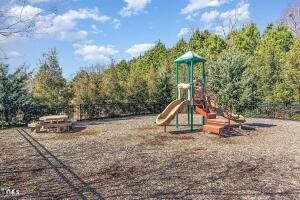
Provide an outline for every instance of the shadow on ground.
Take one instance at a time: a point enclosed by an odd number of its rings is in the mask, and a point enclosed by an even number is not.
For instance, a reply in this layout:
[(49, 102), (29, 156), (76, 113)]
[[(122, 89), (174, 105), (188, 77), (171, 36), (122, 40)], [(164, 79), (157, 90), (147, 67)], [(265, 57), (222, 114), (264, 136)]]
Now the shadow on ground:
[[(44, 146), (24, 130), (19, 128), (17, 131), (26, 142), (19, 146), (22, 150), (23, 154), (27, 153), (27, 157), (15, 158), (7, 162), (4, 161), (3, 165), (0, 166), (0, 183), (1, 187), (20, 189), (20, 194), (17, 198), (30, 198), (47, 199), (51, 198), (58, 199), (66, 198), (83, 199), (103, 199), (102, 194), (92, 187), (77, 174), (72, 169), (72, 168), (66, 164), (53, 154)], [(6, 149), (5, 153), (9, 154), (10, 149)]]

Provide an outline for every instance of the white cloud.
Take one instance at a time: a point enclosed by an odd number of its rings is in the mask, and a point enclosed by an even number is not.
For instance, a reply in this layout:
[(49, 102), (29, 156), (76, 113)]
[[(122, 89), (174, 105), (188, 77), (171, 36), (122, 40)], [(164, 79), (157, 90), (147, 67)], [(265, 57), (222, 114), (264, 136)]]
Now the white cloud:
[(239, 21), (240, 21), (244, 20), (249, 19), (249, 3), (245, 3), (243, 2), (239, 4), (237, 8), (231, 10), (225, 11), (227, 12), (220, 13), (220, 18), (224, 20), (229, 19), (235, 18)]
[(111, 56), (112, 56), (118, 53), (118, 50), (114, 49), (113, 46), (108, 45), (106, 46), (104, 45), (100, 46), (93, 44), (73, 44), (73, 48), (75, 49), (75, 54), (81, 56), (82, 56), (85, 61), (94, 61), (105, 62), (109, 62)]
[(193, 13), (198, 10), (203, 8), (210, 7), (217, 7), (221, 5), (230, 1), (231, 0), (189, 0), (189, 2), (187, 6), (181, 10), (181, 13), (184, 14), (189, 14)]
[(52, 1), (50, 0), (29, 0), (29, 3), (34, 4), (38, 3), (42, 3)]
[[(215, 10), (208, 12), (203, 13), (201, 16), (201, 20), (207, 23), (205, 27), (208, 27), (216, 33), (221, 35), (225, 35), (233, 29), (238, 28), (236, 27), (250, 18), (249, 3), (245, 3), (243, 0), (242, 2), (238, 4), (236, 8), (222, 12), (217, 11)], [(218, 24), (216, 25), (214, 27), (214, 24)]]
[(24, 21), (29, 20), (36, 17), (42, 12), (43, 12), (43, 9), (29, 5), (25, 5), (27, 6), (15, 6), (10, 8), (8, 16), (11, 16), (7, 19), (11, 22), (13, 21), (11, 20), (20, 20), (20, 19)]
[(114, 19), (113, 22), (115, 29), (119, 29), (119, 28), (121, 24), (120, 20), (118, 19)]
[(192, 29), (190, 28), (182, 28), (177, 35), (178, 37), (182, 37), (192, 32)]
[(57, 35), (59, 39), (66, 39), (68, 38), (63, 36), (65, 36), (69, 33), (73, 38), (74, 39), (80, 39), (84, 38), (87, 34), (86, 32), (75, 30), (77, 29), (77, 25), (79, 20), (84, 20), (89, 19), (102, 23), (104, 23), (110, 19), (109, 17), (104, 15), (100, 15), (96, 9), (92, 10), (86, 9), (81, 9), (77, 10), (70, 10), (65, 13), (61, 15), (50, 14), (45, 16), (41, 16), (36, 22), (36, 26), (39, 27), (38, 34), (39, 36), (43, 37), (53, 35)]
[(20, 52), (16, 51), (12, 50), (14, 51), (11, 51), (5, 52), (7, 58), (10, 59), (18, 59), (23, 58), (23, 56)]
[(92, 24), (91, 27), (94, 31), (98, 31), (98, 29), (96, 25), (94, 24)]
[(109, 20), (110, 18), (104, 15), (103, 16), (99, 15), (97, 10), (80, 9), (78, 10), (70, 10), (62, 15), (49, 15), (45, 17), (41, 18), (39, 22), (41, 26), (43, 22), (51, 26), (45, 28), (43, 31), (46, 33), (56, 33), (62, 31), (70, 30), (75, 28), (77, 24), (77, 21), (80, 20), (90, 19), (103, 23)]
[(133, 57), (136, 57), (143, 54), (146, 51), (150, 49), (156, 45), (152, 43), (144, 43), (142, 44), (136, 44), (127, 49), (125, 52), (129, 54)]
[(209, 12), (204, 12), (201, 16), (201, 20), (205, 22), (210, 22), (214, 20), (220, 16), (220, 13), (218, 11), (214, 10)]
[(103, 30), (98, 29), (98, 27), (94, 24), (91, 25), (93, 35), (94, 34), (98, 34), (103, 32)]
[(75, 32), (63, 32), (65, 31), (60, 32), (58, 36), (60, 40), (68, 40), (70, 41), (75, 40), (79, 40), (86, 39), (86, 38), (88, 34), (88, 32), (83, 30)]
[(20, 59), (24, 57), (22, 54), (15, 50), (16, 47), (22, 45), (23, 41), (24, 43), (25, 38), (21, 37), (14, 36), (8, 37), (6, 37), (0, 36), (0, 60), (4, 58), (13, 59)]
[(135, 15), (142, 11), (146, 6), (148, 4), (152, 1), (150, 0), (123, 0), (126, 2), (126, 6), (122, 8), (119, 14), (124, 17), (124, 16), (128, 16)]

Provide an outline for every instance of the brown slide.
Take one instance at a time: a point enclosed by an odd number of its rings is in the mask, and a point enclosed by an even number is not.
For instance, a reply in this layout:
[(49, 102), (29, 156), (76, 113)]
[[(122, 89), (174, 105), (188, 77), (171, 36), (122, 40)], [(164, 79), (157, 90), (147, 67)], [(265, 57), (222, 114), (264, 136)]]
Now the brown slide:
[(170, 124), (170, 123), (178, 113), (179, 112), (187, 105), (187, 101), (175, 100), (168, 105), (162, 113), (157, 116), (156, 120), (156, 124), (160, 126), (164, 126)]

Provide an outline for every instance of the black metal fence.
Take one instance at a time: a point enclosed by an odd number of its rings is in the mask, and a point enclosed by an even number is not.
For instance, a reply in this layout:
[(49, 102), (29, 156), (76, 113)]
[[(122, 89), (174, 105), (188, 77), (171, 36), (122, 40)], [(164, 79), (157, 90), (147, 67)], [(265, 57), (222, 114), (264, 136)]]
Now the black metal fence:
[[(166, 106), (155, 102), (136, 103), (130, 102), (107, 102), (100, 104), (82, 104), (78, 105), (56, 106), (39, 105), (31, 106), (23, 106), (6, 108), (6, 109), (0, 108), (0, 126), (15, 125), (20, 125), (27, 124), (29, 121), (36, 120), (40, 117), (45, 115), (66, 114), (72, 119), (78, 121), (82, 120), (106, 118), (120, 117), (124, 116), (137, 115), (156, 114), (161, 112)], [(246, 117), (256, 117), (275, 118), (296, 120), (300, 120), (300, 104), (259, 104), (258, 106), (248, 109), (242, 114)]]
[(166, 106), (155, 102), (136, 103), (130, 102), (105, 102), (101, 104), (91, 104), (69, 105), (62, 106), (60, 105), (52, 106), (44, 105), (26, 106), (10, 107), (5, 109), (0, 107), (0, 126), (4, 127), (10, 125), (22, 125), (27, 123), (33, 120), (38, 120), (41, 116), (50, 115), (64, 114), (68, 115), (70, 119), (76, 120), (78, 121), (82, 120), (95, 119), (108, 118), (128, 116), (134, 115), (138, 115), (155, 114), (161, 112), (164, 108)]
[(257, 117), (268, 118), (273, 118), (280, 119), (295, 120), (300, 121), (300, 104), (292, 103), (293, 104), (288, 104), (272, 103), (274, 104), (268, 103), (264, 103), (262, 104), (258, 104), (260, 105), (247, 109), (243, 114), (247, 117), (254, 117), (259, 118)]

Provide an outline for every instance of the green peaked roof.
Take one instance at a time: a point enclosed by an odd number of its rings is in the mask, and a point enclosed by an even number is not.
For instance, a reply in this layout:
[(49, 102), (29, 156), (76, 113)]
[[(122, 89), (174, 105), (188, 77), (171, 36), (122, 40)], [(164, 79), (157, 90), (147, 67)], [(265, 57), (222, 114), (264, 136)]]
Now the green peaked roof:
[(191, 50), (190, 50), (178, 58), (173, 62), (178, 63), (185, 63), (191, 61), (195, 62), (193, 63), (201, 62), (205, 62), (206, 60), (202, 57)]

